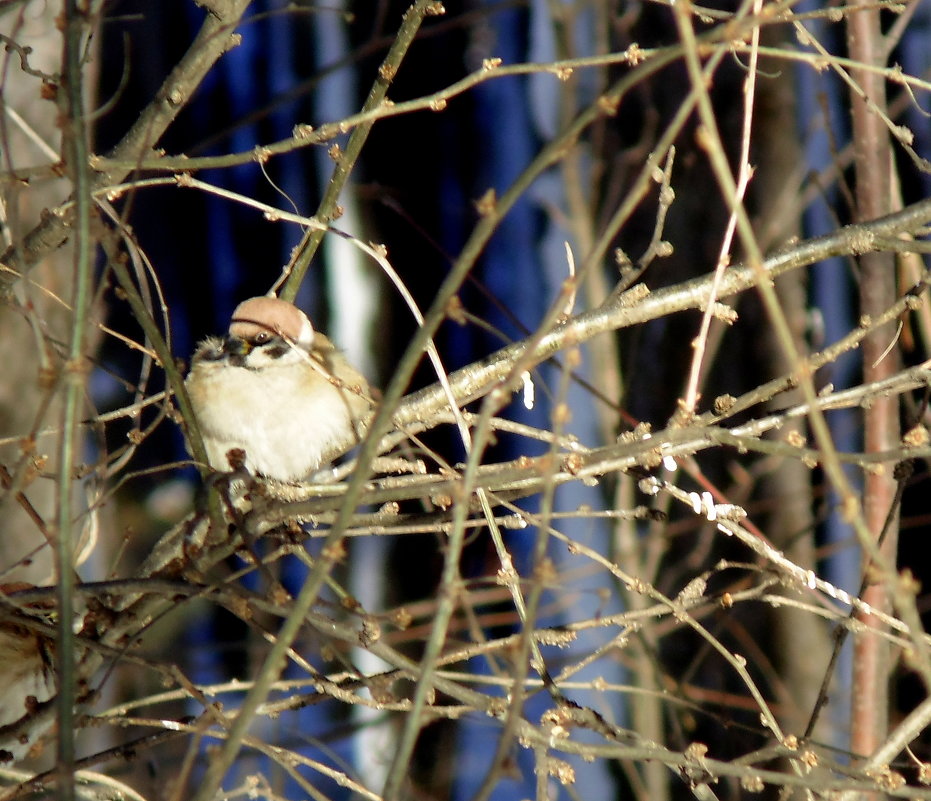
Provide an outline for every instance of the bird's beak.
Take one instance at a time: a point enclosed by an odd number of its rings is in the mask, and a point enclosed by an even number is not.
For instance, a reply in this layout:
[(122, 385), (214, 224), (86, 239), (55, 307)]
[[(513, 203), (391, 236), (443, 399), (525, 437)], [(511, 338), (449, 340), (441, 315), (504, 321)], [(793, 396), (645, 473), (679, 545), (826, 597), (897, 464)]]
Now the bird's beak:
[(233, 336), (228, 336), (224, 339), (223, 346), (223, 352), (228, 358), (231, 363), (237, 366), (242, 366), (245, 359), (253, 349), (253, 345), (249, 341)]
[(253, 346), (246, 340), (233, 336), (229, 336), (224, 339), (223, 348), (224, 353), (236, 356), (247, 356), (251, 351)]

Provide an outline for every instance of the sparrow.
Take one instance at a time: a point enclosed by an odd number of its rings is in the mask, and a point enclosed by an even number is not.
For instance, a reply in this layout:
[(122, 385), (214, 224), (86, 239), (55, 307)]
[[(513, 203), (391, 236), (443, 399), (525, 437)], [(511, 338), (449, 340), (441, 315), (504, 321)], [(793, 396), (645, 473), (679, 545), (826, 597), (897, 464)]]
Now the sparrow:
[(229, 452), (239, 448), (245, 453), (244, 466), (251, 474), (286, 483), (299, 482), (361, 442), (366, 419), (374, 404), (373, 391), (364, 377), (326, 337), (315, 331), (305, 313), (289, 302), (273, 297), (254, 297), (243, 302), (234, 310), (226, 337), (209, 337), (198, 345), (185, 383), (197, 424), (204, 441), (210, 466), (217, 471), (231, 470)]
[[(0, 765), (24, 759), (51, 724), (35, 717), (38, 706), (50, 700), (57, 692), (57, 682), (54, 666), (54, 643), (50, 637), (17, 621), (26, 617), (48, 624), (55, 622), (53, 613), (42, 602), (17, 609), (4, 597), (3, 611), (0, 617)], [(0, 596), (7, 596), (20, 590), (30, 589), (31, 585), (16, 583), (0, 585)]]

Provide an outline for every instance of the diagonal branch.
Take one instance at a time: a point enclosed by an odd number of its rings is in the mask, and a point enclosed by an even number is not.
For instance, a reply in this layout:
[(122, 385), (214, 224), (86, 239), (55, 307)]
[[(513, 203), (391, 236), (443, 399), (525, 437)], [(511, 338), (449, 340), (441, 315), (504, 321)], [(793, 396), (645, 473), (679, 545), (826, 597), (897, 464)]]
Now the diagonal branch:
[[(249, 0), (230, 0), (211, 4), (211, 10), (185, 55), (170, 73), (153, 99), (123, 138), (108, 155), (115, 163), (135, 163), (147, 157), (171, 124), (186, 105), (205, 76), (221, 56), (239, 43), (239, 35), (232, 33), (249, 4)], [(22, 272), (27, 271), (64, 243), (69, 235), (70, 224), (67, 217), (49, 213), (19, 242), (12, 244), (0, 257), (0, 263), (11, 269), (0, 272), (0, 297), (7, 296)], [(91, 189), (95, 191), (123, 180), (131, 170), (121, 166), (114, 167), (98, 173), (93, 179)]]

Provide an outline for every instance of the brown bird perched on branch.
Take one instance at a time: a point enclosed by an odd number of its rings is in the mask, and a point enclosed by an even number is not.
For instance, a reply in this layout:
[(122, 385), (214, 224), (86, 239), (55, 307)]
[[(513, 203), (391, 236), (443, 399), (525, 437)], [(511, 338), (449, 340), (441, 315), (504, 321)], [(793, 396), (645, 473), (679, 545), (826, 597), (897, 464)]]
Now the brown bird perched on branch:
[(306, 479), (320, 468), (358, 444), (364, 432), (365, 419), (374, 403), (368, 382), (327, 338), (314, 330), (307, 316), (291, 303), (270, 296), (247, 299), (235, 309), (226, 337), (209, 337), (197, 346), (186, 385), (211, 467), (219, 471), (230, 470), (229, 451), (240, 448), (245, 454), (244, 466), (252, 473), (286, 483)]
[[(48, 722), (29, 722), (30, 717), (34, 717), (39, 705), (51, 699), (58, 690), (54, 664), (54, 643), (52, 638), (25, 623), (28, 618), (43, 623), (54, 623), (54, 613), (42, 602), (19, 608), (13, 607), (10, 600), (2, 605), (6, 612), (0, 619), (0, 765), (23, 759), (49, 726)], [(31, 589), (32, 585), (17, 583), (0, 585), (0, 594), (5, 596), (24, 589)]]

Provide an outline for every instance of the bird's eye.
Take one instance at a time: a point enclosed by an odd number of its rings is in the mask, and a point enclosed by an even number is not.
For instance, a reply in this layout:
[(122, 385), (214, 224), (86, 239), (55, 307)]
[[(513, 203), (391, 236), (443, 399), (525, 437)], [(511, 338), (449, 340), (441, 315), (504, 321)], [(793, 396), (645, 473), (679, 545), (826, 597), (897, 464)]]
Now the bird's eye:
[(254, 343), (258, 345), (266, 344), (271, 338), (271, 333), (262, 331), (255, 335), (254, 339)]

